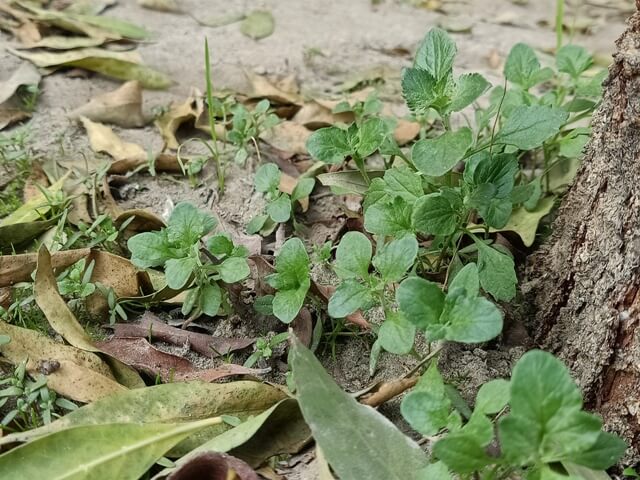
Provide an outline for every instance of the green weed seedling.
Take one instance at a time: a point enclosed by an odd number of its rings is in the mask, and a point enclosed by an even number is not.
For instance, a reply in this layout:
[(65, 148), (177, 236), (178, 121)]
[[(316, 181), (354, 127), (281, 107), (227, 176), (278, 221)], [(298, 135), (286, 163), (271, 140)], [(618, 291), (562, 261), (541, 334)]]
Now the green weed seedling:
[(250, 368), (254, 366), (259, 359), (268, 359), (272, 357), (274, 349), (288, 340), (289, 336), (289, 332), (282, 332), (284, 333), (277, 334), (270, 338), (258, 338), (256, 341), (256, 349), (249, 357), (244, 364), (245, 367)]
[(259, 156), (259, 149), (257, 144), (257, 140), (261, 133), (274, 127), (280, 122), (279, 117), (273, 113), (269, 113), (270, 107), (270, 102), (264, 98), (256, 104), (253, 110), (249, 110), (244, 105), (237, 103), (231, 109), (232, 117), (232, 129), (227, 133), (227, 138), (235, 147), (234, 161), (240, 165), (244, 165), (249, 155), (249, 145), (253, 144)]
[(86, 267), (86, 259), (81, 259), (62, 273), (57, 279), (58, 287), (60, 295), (69, 297), (75, 299), (83, 299), (93, 294), (96, 290), (96, 285), (90, 282), (95, 263), (92, 261)]
[(228, 235), (221, 233), (211, 236), (206, 242), (206, 249), (202, 241), (203, 237), (213, 231), (217, 222), (212, 216), (197, 209), (194, 205), (187, 203), (179, 203), (174, 209), (167, 223), (167, 227), (157, 232), (144, 232), (130, 238), (127, 245), (132, 255), (131, 260), (137, 266), (143, 268), (164, 267), (168, 287), (177, 290), (189, 290), (182, 307), (182, 313), (194, 318), (203, 313), (214, 317), (226, 301), (224, 294), (224, 283), (233, 283), (241, 281), (249, 275), (249, 268), (246, 258), (248, 254), (246, 248), (234, 245)]
[(280, 183), (281, 173), (277, 165), (271, 163), (267, 163), (260, 166), (256, 171), (254, 182), (256, 191), (263, 193), (268, 201), (266, 208), (266, 214), (259, 215), (253, 218), (247, 226), (247, 232), (251, 234), (258, 233), (264, 236), (271, 234), (275, 229), (279, 223), (284, 223), (292, 219), (295, 227), (296, 223), (293, 214), (296, 202), (300, 201), (311, 193), (315, 185), (315, 180), (312, 178), (303, 178), (299, 179), (291, 195), (280, 191), (279, 187)]
[(453, 399), (461, 397), (452, 394), (451, 387), (445, 384), (434, 362), (420, 379), (416, 387), (402, 400), (401, 413), (415, 430), (426, 436), (440, 434), (433, 447), (432, 464), (427, 467), (422, 478), (462, 478), (496, 479), (501, 478), (554, 479), (567, 478), (563, 465), (574, 464), (596, 470), (604, 470), (615, 464), (625, 451), (626, 445), (621, 439), (602, 430), (602, 422), (600, 418), (583, 410), (582, 395), (563, 363), (551, 354), (534, 349), (526, 353), (515, 365), (511, 380), (496, 379), (484, 384), (478, 392), (473, 411)]

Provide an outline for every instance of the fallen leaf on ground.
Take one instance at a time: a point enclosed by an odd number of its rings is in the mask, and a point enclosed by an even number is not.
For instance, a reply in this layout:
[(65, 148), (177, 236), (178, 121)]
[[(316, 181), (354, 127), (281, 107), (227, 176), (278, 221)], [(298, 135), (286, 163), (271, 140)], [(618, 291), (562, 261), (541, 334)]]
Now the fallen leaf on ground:
[(246, 36), (255, 40), (259, 40), (269, 36), (273, 33), (275, 26), (275, 22), (272, 15), (269, 11), (259, 10), (251, 12), (245, 17), (240, 26), (241, 32)]
[[(0, 287), (10, 286), (18, 282), (31, 281), (31, 273), (36, 270), (38, 258), (38, 253), (27, 253), (25, 254), (0, 256)], [(59, 251), (51, 254), (51, 264), (54, 270), (64, 269), (89, 255), (90, 249), (85, 248), (73, 250)]]
[(94, 122), (111, 123), (125, 128), (138, 127), (145, 125), (146, 121), (142, 112), (142, 90), (140, 82), (134, 80), (125, 83), (117, 89), (113, 91), (99, 95), (93, 98), (86, 104), (76, 109), (69, 114), (70, 118), (77, 119), (81, 117), (85, 117)]
[(48, 337), (35, 331), (11, 325), (0, 321), (0, 333), (11, 337), (11, 342), (0, 347), (0, 354), (7, 360), (15, 365), (27, 360), (27, 370), (32, 374), (37, 375), (39, 366), (43, 361), (56, 361), (60, 367), (47, 375), (48, 386), (58, 393), (73, 400), (86, 403), (95, 401), (114, 393), (128, 390), (116, 381), (108, 365), (96, 354), (56, 342)]
[[(20, 246), (33, 239), (57, 223), (58, 219), (54, 218), (49, 220), (26, 222), (0, 226), (0, 253), (14, 253)], [(2, 263), (3, 259), (12, 258), (11, 256), (0, 256), (0, 272), (2, 272)], [(3, 278), (0, 273), (0, 284), (7, 280)], [(26, 274), (29, 274), (34, 270), (32, 269)]]
[(79, 117), (87, 132), (92, 150), (97, 153), (101, 152), (109, 154), (115, 161), (146, 162), (148, 157), (144, 149), (136, 144), (124, 141), (114, 133), (112, 129), (102, 124), (94, 122), (85, 117)]
[(22, 110), (17, 108), (8, 108), (0, 106), (0, 130), (1, 130), (19, 121), (24, 120), (31, 117), (31, 113)]
[(133, 219), (128, 223), (123, 232), (125, 239), (134, 234), (144, 232), (156, 230), (160, 230), (166, 226), (165, 222), (159, 217), (147, 210), (139, 209), (124, 210), (116, 217), (114, 219), (114, 225), (119, 229), (123, 223), (133, 217)]
[(39, 84), (41, 76), (36, 68), (31, 64), (27, 62), (23, 62), (13, 73), (8, 79), (0, 83), (0, 104), (4, 103), (16, 93), (20, 86), (35, 85)]
[(49, 187), (49, 183), (48, 178), (42, 167), (38, 162), (34, 162), (31, 167), (31, 171), (25, 182), (23, 189), (23, 201), (27, 202), (41, 195), (41, 189), (45, 189)]
[[(298, 178), (295, 178), (283, 172), (282, 172), (280, 177), (279, 190), (290, 195), (292, 194), (294, 190), (298, 183)], [(298, 201), (300, 204), (303, 212), (307, 211), (309, 207), (309, 200), (308, 196), (299, 199)]]
[(23, 45), (16, 47), (18, 50), (25, 49), (46, 48), (54, 50), (70, 50), (80, 48), (97, 47), (105, 43), (105, 39), (103, 38), (69, 36), (55, 35), (37, 39), (33, 41), (23, 41)]
[(306, 155), (308, 152), (306, 146), (306, 142), (312, 132), (300, 124), (290, 121), (284, 121), (272, 128), (263, 132), (260, 136), (260, 138), (274, 147), (283, 151), (301, 155)]
[(177, 0), (138, 0), (138, 4), (144, 8), (165, 12), (180, 12), (181, 10), (176, 1)]
[[(184, 382), (164, 384), (141, 389), (130, 390), (104, 398), (84, 406), (47, 425), (29, 431), (12, 434), (0, 438), (0, 445), (17, 442), (23, 442), (56, 431), (80, 425), (96, 425), (114, 423), (161, 423), (181, 422), (186, 419), (195, 420), (225, 415), (237, 417), (242, 420), (259, 415), (287, 396), (279, 389), (263, 383), (251, 381), (237, 381), (223, 384), (196, 382)], [(172, 450), (172, 455), (181, 456), (231, 428), (225, 424), (218, 424), (184, 441)]]
[(179, 346), (189, 345), (190, 349), (210, 358), (214, 358), (225, 355), (234, 351), (246, 348), (254, 343), (255, 339), (245, 339), (218, 337), (173, 327), (159, 320), (151, 312), (145, 312), (138, 323), (118, 324), (113, 325), (114, 337), (133, 337), (150, 338)]
[(21, 20), (21, 25), (17, 28), (10, 29), (11, 31), (18, 41), (26, 45), (32, 44), (37, 42), (41, 40), (41, 35), (37, 24), (33, 22), (26, 18)]
[(394, 131), (394, 137), (396, 141), (400, 146), (404, 145), (413, 140), (417, 137), (420, 131), (420, 125), (419, 123), (406, 120), (402, 119), (397, 119), (397, 125)]
[(187, 122), (195, 122), (202, 113), (204, 109), (204, 104), (201, 93), (196, 89), (192, 89), (190, 96), (182, 104), (171, 104), (169, 110), (156, 120), (155, 124), (160, 131), (167, 148), (174, 150), (178, 149), (179, 143), (175, 136), (178, 129), (181, 125)]
[(297, 92), (297, 85), (290, 80), (279, 85), (275, 82), (262, 75), (258, 75), (251, 72), (245, 72), (251, 86), (251, 90), (249, 97), (253, 99), (267, 99), (273, 104), (286, 104), (302, 105), (302, 98)]
[(204, 452), (192, 457), (169, 475), (166, 480), (193, 480), (197, 479), (218, 480), (259, 480), (258, 476), (254, 470), (244, 462), (234, 457), (222, 453), (210, 452)]
[[(0, 221), (0, 227), (14, 224), (30, 222), (42, 219), (51, 209), (50, 203), (44, 193), (40, 192), (41, 193), (25, 203), (9, 215)], [(45, 190), (48, 195), (53, 195), (60, 191), (69, 175), (68, 172), (56, 182)]]
[(333, 107), (329, 107), (317, 101), (313, 100), (305, 103), (295, 115), (292, 120), (294, 122), (304, 126), (309, 129), (314, 130), (332, 125), (336, 123), (349, 123), (353, 121), (355, 116), (350, 112), (335, 114), (331, 112)]
[(313, 333), (313, 325), (311, 315), (307, 307), (303, 307), (293, 321), (290, 326), (295, 336), (299, 339), (301, 343), (308, 348), (311, 344)]

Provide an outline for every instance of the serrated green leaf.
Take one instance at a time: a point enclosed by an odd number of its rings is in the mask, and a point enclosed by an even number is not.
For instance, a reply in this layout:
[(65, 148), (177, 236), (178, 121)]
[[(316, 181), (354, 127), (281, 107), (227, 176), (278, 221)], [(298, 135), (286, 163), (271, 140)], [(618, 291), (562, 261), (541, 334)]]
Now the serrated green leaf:
[(436, 434), (440, 429), (447, 425), (449, 415), (451, 408), (451, 403), (446, 393), (444, 383), (435, 363), (434, 362), (421, 377), (417, 386), (410, 393), (406, 395), (401, 404), (401, 411), (402, 415), (413, 428), (422, 434), (427, 436)]
[(473, 142), (472, 132), (468, 127), (463, 127), (455, 131), (448, 131), (436, 138), (419, 140), (412, 148), (411, 155), (412, 161), (419, 171), (426, 175), (435, 177), (444, 175), (452, 169), (462, 158)]
[(457, 80), (455, 89), (452, 98), (451, 103), (447, 108), (447, 112), (458, 112), (470, 105), (489, 89), (491, 85), (483, 76), (477, 73), (473, 73), (469, 74), (462, 74)]
[(403, 281), (400, 285), (396, 293), (396, 299), (405, 318), (422, 330), (426, 330), (430, 326), (439, 323), (440, 316), (443, 310), (445, 296), (437, 284), (417, 277), (411, 277)]
[(343, 318), (351, 314), (360, 309), (367, 307), (372, 303), (373, 298), (369, 288), (354, 279), (347, 279), (340, 284), (332, 295), (328, 303), (328, 312), (331, 317), (336, 318)]
[(559, 108), (540, 106), (521, 106), (515, 108), (504, 124), (502, 128), (496, 135), (494, 142), (498, 144), (503, 144), (512, 145), (523, 150), (531, 150), (543, 144), (543, 142), (557, 134), (560, 128), (566, 121), (568, 117), (568, 113)]
[(356, 278), (367, 278), (372, 255), (372, 247), (368, 238), (363, 233), (352, 231), (354, 232), (347, 232), (342, 238), (336, 250), (336, 259), (334, 265), (334, 269), (336, 273), (341, 279)]
[(182, 202), (176, 205), (169, 218), (167, 224), (167, 237), (169, 241), (179, 243), (186, 246), (190, 246), (196, 242), (204, 235), (213, 230), (218, 222), (212, 215), (200, 210), (192, 204), (186, 202)]
[(575, 45), (565, 45), (558, 50), (556, 60), (558, 71), (569, 74), (572, 78), (576, 79), (592, 65), (593, 61), (592, 57), (585, 48)]
[(402, 73), (401, 82), (403, 96), (408, 106), (414, 114), (423, 115), (428, 113), (429, 109), (433, 107), (437, 110), (443, 110), (449, 105), (451, 96), (453, 93), (453, 82), (450, 77), (446, 77), (438, 81), (426, 70), (419, 68), (405, 68)]
[(339, 164), (343, 162), (346, 157), (354, 154), (353, 149), (348, 140), (347, 132), (337, 127), (332, 126), (319, 129), (312, 133), (307, 141), (306, 146), (309, 153), (313, 158), (329, 164)]
[(408, 235), (399, 239), (395, 239), (379, 248), (372, 261), (373, 265), (380, 274), (385, 283), (398, 282), (413, 265), (418, 251), (418, 243), (414, 235)]
[(455, 230), (460, 220), (462, 204), (452, 203), (449, 197), (444, 195), (441, 191), (423, 196), (417, 200), (413, 208), (412, 223), (415, 229), (419, 232), (436, 235), (449, 235), (455, 232)]
[(371, 233), (379, 235), (390, 235), (399, 236), (408, 233), (413, 233), (413, 227), (411, 218), (413, 207), (400, 197), (397, 197), (390, 202), (379, 202), (371, 206), (366, 210), (364, 218), (364, 225), (366, 230)]
[(409, 353), (413, 347), (415, 337), (416, 329), (415, 325), (407, 321), (402, 312), (389, 312), (386, 316), (385, 320), (380, 327), (378, 334), (378, 340), (383, 349), (391, 353), (403, 355)]
[[(383, 179), (373, 179), (370, 190), (375, 187), (373, 186), (375, 181), (382, 182), (382, 190), (388, 195), (392, 197), (398, 196), (402, 198), (409, 204), (413, 204), (418, 197), (422, 196), (424, 192), (421, 179), (419, 175), (407, 167), (396, 167), (386, 170)], [(368, 191), (367, 196), (370, 196)]]
[(280, 169), (274, 163), (265, 163), (256, 170), (254, 181), (255, 187), (257, 191), (265, 193), (268, 192), (276, 192), (279, 186), (281, 175)]
[(427, 71), (437, 81), (447, 77), (451, 72), (457, 51), (456, 45), (445, 30), (438, 28), (432, 28), (425, 37), (418, 48), (414, 61), (414, 65)]
[(553, 73), (550, 69), (541, 69), (540, 63), (533, 49), (529, 46), (523, 43), (517, 43), (511, 50), (507, 58), (504, 69), (504, 75), (509, 81), (518, 85), (527, 90), (537, 84), (550, 78)]

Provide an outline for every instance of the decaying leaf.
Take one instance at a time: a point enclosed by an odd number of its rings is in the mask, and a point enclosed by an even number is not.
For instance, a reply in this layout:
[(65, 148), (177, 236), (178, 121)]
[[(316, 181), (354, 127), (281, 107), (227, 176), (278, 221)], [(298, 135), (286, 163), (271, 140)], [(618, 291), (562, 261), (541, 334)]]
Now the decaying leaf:
[(321, 100), (319, 101), (313, 100), (305, 103), (295, 115), (292, 121), (304, 126), (309, 129), (314, 130), (332, 125), (335, 123), (351, 123), (355, 118), (351, 112), (347, 112), (336, 114), (332, 113), (332, 107), (328, 106)]
[[(28, 222), (0, 226), (0, 253), (13, 253), (14, 249), (33, 239), (54, 225), (55, 225), (58, 219), (54, 219)], [(2, 260), (9, 257), (0, 256), (0, 265), (2, 264)], [(0, 285), (4, 279), (0, 277)], [(0, 266), (0, 272), (2, 271), (2, 267)]]
[(182, 104), (172, 104), (167, 112), (157, 119), (155, 124), (160, 131), (167, 148), (175, 150), (179, 147), (179, 143), (175, 135), (179, 127), (186, 122), (195, 122), (203, 112), (204, 106), (202, 95), (197, 89), (193, 89), (189, 97)]
[(418, 122), (414, 122), (402, 119), (398, 119), (396, 127), (394, 131), (394, 137), (396, 141), (400, 146), (404, 145), (413, 140), (417, 137), (420, 131), (420, 125)]
[(125, 83), (114, 91), (99, 95), (93, 98), (86, 104), (76, 109), (69, 114), (70, 118), (77, 119), (81, 117), (85, 117), (94, 122), (110, 123), (127, 128), (144, 126), (146, 122), (145, 118), (142, 112), (142, 89), (139, 81), (130, 81)]
[(269, 36), (273, 33), (275, 26), (275, 22), (272, 15), (269, 11), (259, 10), (251, 12), (245, 17), (240, 26), (240, 29), (243, 34), (255, 40), (259, 40)]
[(312, 131), (299, 124), (292, 121), (284, 121), (272, 128), (263, 132), (260, 136), (260, 138), (274, 147), (280, 150), (294, 154), (305, 155), (308, 153), (306, 147), (306, 142)]
[(111, 128), (99, 123), (94, 122), (85, 117), (79, 117), (87, 132), (92, 150), (96, 152), (103, 152), (108, 154), (116, 161), (126, 161), (138, 163), (147, 161), (148, 155), (143, 148), (136, 144), (124, 141), (114, 133)]
[(250, 72), (246, 72), (247, 78), (251, 86), (251, 90), (249, 97), (253, 99), (267, 99), (273, 104), (279, 104), (288, 105), (286, 104), (298, 105), (302, 105), (302, 98), (297, 92), (297, 85), (290, 78), (284, 79), (287, 81), (275, 82), (264, 76)]
[(145, 312), (138, 323), (117, 324), (113, 325), (115, 337), (148, 338), (166, 342), (178, 346), (183, 346), (188, 344), (190, 349), (202, 355), (212, 358), (216, 358), (247, 347), (254, 343), (255, 339), (247, 339), (216, 337), (210, 335), (172, 327), (159, 320), (150, 312)]
[(181, 10), (176, 0), (138, 0), (138, 4), (143, 7), (148, 9), (160, 11), (165, 12), (180, 12)]
[(31, 41), (23, 41), (23, 44), (17, 49), (23, 49), (46, 48), (54, 50), (69, 50), (79, 48), (97, 47), (105, 43), (105, 39), (102, 38), (75, 36), (51, 35)]
[[(37, 252), (17, 255), (8, 255), (0, 256), (0, 287), (10, 286), (16, 283), (26, 281), (31, 281), (31, 274), (36, 270), (38, 258)], [(90, 249), (84, 248), (73, 250), (59, 251), (51, 254), (51, 263), (53, 270), (57, 270), (66, 268), (89, 255)]]
[(40, 68), (71, 67), (81, 68), (103, 74), (103, 75), (123, 80), (138, 80), (143, 87), (153, 89), (163, 89), (171, 85), (172, 81), (164, 74), (140, 63), (139, 55), (135, 52), (122, 52), (93, 48), (82, 48), (61, 52), (29, 52), (8, 48), (9, 52), (21, 58), (28, 60)]
[[(44, 194), (40, 191), (40, 195), (34, 197), (30, 200), (22, 205), (9, 215), (0, 221), (0, 227), (10, 225), (30, 222), (42, 219), (51, 209), (49, 202)], [(53, 195), (61, 190), (70, 173), (67, 173), (55, 183), (46, 189), (47, 195)]]
[(166, 226), (165, 222), (161, 218), (147, 210), (139, 209), (133, 209), (120, 212), (114, 219), (114, 223), (117, 228), (120, 228), (122, 224), (132, 218), (125, 228), (123, 235), (125, 239), (134, 234), (148, 231), (159, 230)]
[(13, 73), (8, 79), (0, 83), (0, 104), (4, 103), (16, 93), (20, 86), (34, 85), (38, 85), (41, 77), (37, 69), (31, 64), (27, 62), (23, 62)]
[(48, 337), (32, 330), (11, 325), (0, 321), (0, 334), (7, 335), (13, 340), (9, 343), (0, 347), (0, 355), (13, 364), (19, 364), (27, 359), (27, 370), (32, 374), (37, 375), (40, 363), (44, 361), (53, 361), (59, 363), (59, 368), (47, 375), (48, 386), (58, 393), (73, 400), (86, 403), (95, 401), (112, 394), (128, 390), (116, 381), (108, 365), (96, 354), (56, 342)]
[(7, 108), (0, 105), (0, 130), (1, 130), (13, 124), (31, 117), (31, 113), (22, 110), (17, 108)]

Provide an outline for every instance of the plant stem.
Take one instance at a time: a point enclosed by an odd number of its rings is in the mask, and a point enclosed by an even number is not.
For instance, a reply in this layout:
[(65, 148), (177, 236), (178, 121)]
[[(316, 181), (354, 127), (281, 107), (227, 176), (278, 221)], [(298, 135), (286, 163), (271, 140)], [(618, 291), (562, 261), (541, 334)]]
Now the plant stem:
[(208, 111), (208, 116), (210, 133), (213, 144), (212, 151), (215, 151), (214, 160), (216, 164), (216, 168), (218, 180), (218, 188), (221, 195), (224, 193), (225, 180), (224, 175), (224, 168), (218, 151), (217, 150), (217, 135), (215, 131), (215, 118), (213, 110), (213, 87), (211, 77), (211, 70), (209, 49), (207, 37), (205, 39), (205, 62), (206, 84)]
[(556, 54), (562, 46), (563, 40), (563, 31), (564, 9), (564, 0), (556, 0), (556, 16), (555, 20), (556, 24)]

